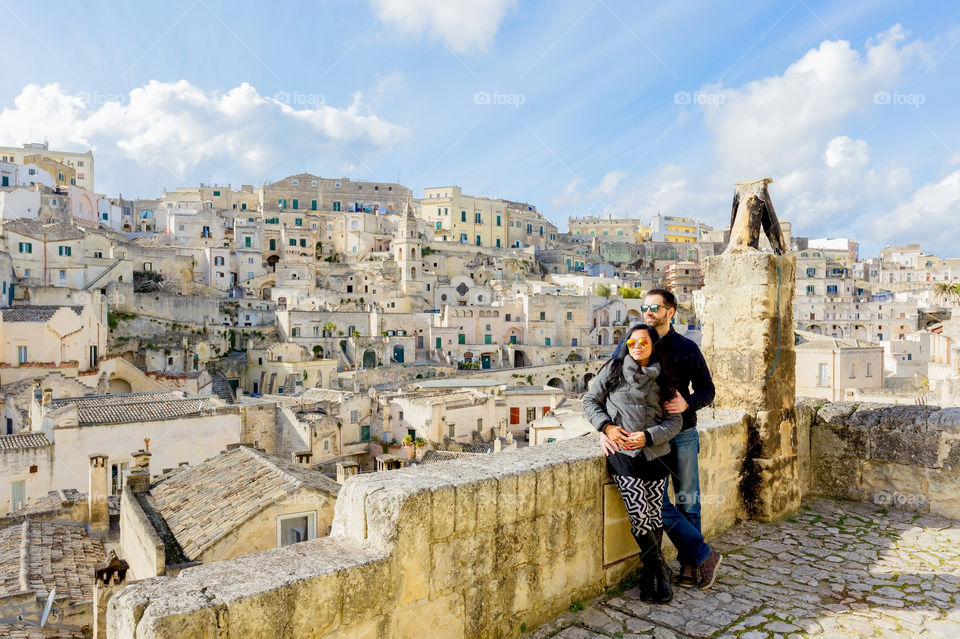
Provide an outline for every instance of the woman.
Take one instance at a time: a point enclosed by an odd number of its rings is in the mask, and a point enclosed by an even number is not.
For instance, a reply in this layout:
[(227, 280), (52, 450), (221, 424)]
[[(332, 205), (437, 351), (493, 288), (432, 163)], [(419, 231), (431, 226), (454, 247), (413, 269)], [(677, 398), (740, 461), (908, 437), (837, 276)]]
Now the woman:
[(665, 482), (669, 469), (667, 457), (670, 452), (669, 441), (679, 433), (682, 425), (682, 415), (666, 413), (661, 403), (675, 394), (671, 378), (656, 347), (659, 340), (658, 332), (644, 324), (634, 325), (607, 363), (602, 367), (583, 400), (585, 414), (594, 427), (608, 436), (619, 450), (606, 458), (608, 469), (622, 496), (631, 524), (631, 531), (640, 548), (641, 568), (641, 599), (665, 604), (671, 600), (670, 574), (660, 550), (662, 535), (662, 499)]

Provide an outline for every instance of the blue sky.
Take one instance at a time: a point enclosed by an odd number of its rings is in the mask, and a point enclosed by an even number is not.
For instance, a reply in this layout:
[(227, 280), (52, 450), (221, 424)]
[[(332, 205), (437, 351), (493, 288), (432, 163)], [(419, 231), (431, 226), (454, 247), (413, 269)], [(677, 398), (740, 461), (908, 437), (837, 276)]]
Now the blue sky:
[(53, 147), (95, 150), (98, 192), (153, 198), (165, 188), (202, 183), (260, 184), (297, 172), (401, 182), (421, 194), (424, 187), (458, 184), (468, 193), (531, 201), (563, 229), (570, 215), (650, 216), (654, 212), (697, 217), (718, 227), (727, 222), (734, 181), (772, 176), (772, 200), (798, 236), (852, 236), (869, 256), (885, 245), (916, 241), (946, 257), (960, 254), (960, 123), (957, 118), (960, 6), (954, 3), (874, 2), (699, 2), (452, 0), (377, 0), (258, 3), (191, 0), (136, 6), (103, 2), (0, 2), (6, 57), (0, 95), (0, 145), (48, 138)]

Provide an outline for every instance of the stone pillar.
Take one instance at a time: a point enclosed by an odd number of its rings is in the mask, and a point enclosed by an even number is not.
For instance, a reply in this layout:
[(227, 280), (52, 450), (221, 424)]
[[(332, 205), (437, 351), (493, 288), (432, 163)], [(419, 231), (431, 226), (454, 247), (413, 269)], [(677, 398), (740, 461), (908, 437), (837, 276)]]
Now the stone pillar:
[(149, 474), (150, 470), (150, 459), (152, 455), (149, 451), (143, 450), (139, 450), (131, 454), (132, 468), (138, 468), (146, 470)]
[(748, 514), (767, 521), (799, 507), (801, 495), (797, 459), (797, 438), (794, 414), (795, 392), (795, 358), (792, 304), (795, 286), (795, 258), (789, 254), (779, 256), (747, 247), (730, 247), (723, 255), (706, 258), (704, 262), (704, 307), (702, 349), (716, 385), (715, 407), (746, 410), (749, 414), (750, 444), (745, 463), (741, 491)]
[(89, 476), (88, 505), (88, 521), (90, 529), (92, 535), (99, 537), (105, 536), (109, 528), (109, 514), (107, 501), (108, 491), (108, 476), (107, 467), (108, 456), (103, 454), (92, 454), (88, 456), (90, 461)]

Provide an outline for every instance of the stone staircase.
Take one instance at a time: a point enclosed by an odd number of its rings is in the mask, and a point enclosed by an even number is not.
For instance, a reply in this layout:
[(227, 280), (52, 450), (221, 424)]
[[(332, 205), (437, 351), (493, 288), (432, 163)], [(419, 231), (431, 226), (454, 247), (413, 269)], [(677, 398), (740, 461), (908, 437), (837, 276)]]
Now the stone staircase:
[(212, 372), (212, 389), (214, 394), (219, 398), (228, 403), (235, 403), (236, 399), (233, 390), (228, 381), (223, 373), (219, 371)]

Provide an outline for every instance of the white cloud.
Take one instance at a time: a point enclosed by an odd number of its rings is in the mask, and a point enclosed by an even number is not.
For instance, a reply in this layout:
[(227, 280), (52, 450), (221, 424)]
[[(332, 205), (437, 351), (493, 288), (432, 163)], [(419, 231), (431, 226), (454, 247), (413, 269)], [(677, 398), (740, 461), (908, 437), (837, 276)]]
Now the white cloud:
[(934, 240), (941, 250), (949, 246), (944, 256), (954, 256), (960, 246), (960, 238), (955, 231), (958, 227), (957, 221), (960, 217), (960, 169), (935, 182), (926, 184), (917, 189), (910, 198), (879, 217), (871, 227), (873, 236), (883, 240), (890, 240), (896, 238), (896, 243), (905, 243), (909, 241), (928, 241), (938, 236), (940, 241)]
[(600, 197), (608, 196), (613, 193), (621, 181), (627, 174), (625, 171), (617, 170), (611, 170), (605, 174), (595, 191)]
[(826, 142), (839, 134), (847, 118), (854, 114), (866, 114), (875, 107), (874, 94), (893, 87), (906, 65), (917, 57), (922, 45), (916, 42), (906, 44), (902, 28), (898, 25), (868, 41), (862, 54), (845, 41), (825, 41), (792, 64), (782, 74), (750, 82), (741, 88), (705, 87), (702, 93), (722, 95), (720, 103), (703, 111), (707, 126), (713, 137), (716, 152), (724, 161), (727, 172), (743, 179), (787, 172), (797, 166), (814, 162)]
[[(327, 105), (322, 94), (283, 93), (265, 97), (246, 82), (225, 93), (207, 92), (184, 80), (167, 83), (153, 81), (124, 95), (114, 96), (102, 102), (87, 96), (69, 93), (57, 84), (25, 86), (12, 107), (0, 112), (0, 143), (14, 145), (47, 138), (53, 148), (76, 149), (93, 148), (97, 162), (97, 190), (148, 189), (154, 193), (175, 179), (195, 182), (205, 179), (259, 181), (270, 178), (272, 172), (289, 168), (320, 170), (351, 166), (372, 150), (391, 148), (406, 135), (406, 130), (371, 113), (358, 92), (346, 109)], [(167, 175), (148, 175), (150, 167)], [(315, 164), (323, 158), (324, 168)]]
[(830, 140), (824, 153), (824, 159), (828, 167), (833, 168), (844, 166), (865, 166), (870, 160), (870, 153), (868, 145), (864, 140), (853, 140), (847, 136), (839, 136)]
[(440, 39), (452, 50), (457, 53), (487, 52), (506, 13), (516, 5), (516, 0), (369, 0), (381, 21), (406, 33), (418, 35), (426, 32)]

